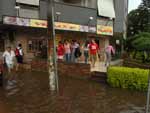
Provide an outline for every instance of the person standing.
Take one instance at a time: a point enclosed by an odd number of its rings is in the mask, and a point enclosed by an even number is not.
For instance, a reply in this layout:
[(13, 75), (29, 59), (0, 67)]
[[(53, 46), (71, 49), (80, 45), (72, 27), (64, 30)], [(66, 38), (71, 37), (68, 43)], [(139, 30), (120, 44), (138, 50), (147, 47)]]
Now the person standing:
[(16, 58), (17, 60), (17, 64), (16, 69), (18, 72), (18, 68), (23, 64), (23, 53), (22, 44), (18, 44), (18, 46), (15, 51)]
[(115, 54), (115, 51), (112, 45), (108, 45), (105, 49), (106, 58), (105, 65), (107, 68), (109, 66), (111, 61), (112, 55), (113, 54)]
[(58, 60), (62, 61), (64, 57), (64, 46), (62, 42), (63, 41), (59, 41), (58, 47), (57, 50)]
[(74, 63), (78, 62), (77, 61), (78, 55), (78, 51), (80, 47), (76, 40), (73, 40), (73, 43), (71, 49), (72, 47), (71, 56), (71, 61)]
[(88, 41), (84, 44), (83, 49), (84, 55), (85, 63), (88, 64), (89, 54), (89, 42)]
[(66, 62), (70, 62), (71, 56), (71, 46), (68, 40), (66, 40), (64, 46), (65, 56), (65, 60)]
[(97, 61), (97, 56), (99, 48), (97, 44), (93, 38), (89, 46), (90, 51), (91, 63), (92, 67), (95, 67), (96, 59)]
[(12, 51), (11, 47), (7, 47), (6, 51), (3, 53), (3, 55), (4, 61), (2, 62), (5, 62), (6, 65), (8, 70), (8, 78), (7, 76), (8, 80), (8, 83), (11, 84), (11, 82), (14, 78), (13, 74), (14, 64), (15, 54), (13, 50)]

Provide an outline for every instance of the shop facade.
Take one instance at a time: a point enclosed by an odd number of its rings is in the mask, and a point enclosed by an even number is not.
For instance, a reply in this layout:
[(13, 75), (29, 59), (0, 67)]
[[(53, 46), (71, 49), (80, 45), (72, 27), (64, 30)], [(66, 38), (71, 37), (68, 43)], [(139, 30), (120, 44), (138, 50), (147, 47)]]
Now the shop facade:
[[(2, 0), (2, 6), (3, 4), (2, 10), (3, 8), (2, 13), (0, 12), (1, 17), (0, 22), (1, 20), (0, 29), (0, 40), (2, 51), (9, 45), (15, 48), (18, 43), (22, 43), (26, 59), (30, 61), (30, 60), (35, 58), (39, 56), (41, 57), (40, 53), (44, 54), (42, 58), (46, 58), (46, 50), (48, 48), (48, 44), (52, 45), (52, 40), (50, 43), (46, 40), (50, 38), (47, 34), (47, 2), (44, 0), (34, 0), (39, 2), (32, 2), (33, 0), (24, 0), (23, 4), (21, 0), (11, 0), (11, 2), (8, 0)], [(87, 2), (80, 2), (82, 3), (81, 7), (80, 4), (63, 2), (60, 0), (54, 2), (54, 13), (55, 21), (56, 39), (56, 43), (57, 45), (60, 40), (62, 41), (66, 40), (66, 39), (71, 41), (73, 40), (77, 40), (82, 45), (84, 44), (86, 40), (91, 40), (93, 37), (102, 50), (100, 51), (104, 51), (104, 48), (109, 44), (109, 40), (113, 37), (113, 29), (114, 15), (113, 2), (110, 2), (109, 7), (110, 5), (111, 10), (109, 10), (109, 8), (102, 7), (103, 8), (103, 12), (101, 12), (100, 8), (101, 8), (101, 4), (104, 4), (109, 3), (101, 0), (93, 0), (92, 7), (88, 7), (88, 4), (91, 5), (90, 0)], [(10, 7), (6, 10), (5, 4), (6, 4)], [(18, 9), (13, 8), (17, 5), (20, 8)], [(45, 51), (45, 52), (42, 53), (41, 51)], [(111, 12), (111, 16), (109, 16), (110, 14)], [(9, 16), (4, 16), (7, 15)]]
[[(51, 38), (47, 35), (47, 22), (46, 20), (42, 20), (25, 18), (16, 17), (8, 16), (4, 16), (3, 19), (3, 23), (5, 27), (5, 29), (9, 29), (7, 28), (11, 29), (5, 33), (8, 34), (8, 38), (3, 38), (5, 39), (4, 43), (5, 47), (4, 48), (9, 45), (11, 45), (14, 49), (17, 45), (17, 44), (21, 43), (23, 47), (26, 61), (29, 61), (35, 58), (47, 58), (47, 54), (48, 44), (52, 45), (52, 39), (51, 42), (47, 42), (47, 39)], [(73, 40), (75, 40), (79, 42), (82, 47), (87, 40), (90, 41), (91, 39), (95, 39), (101, 50), (101, 53), (104, 54), (104, 50), (105, 48), (109, 43), (110, 38), (112, 38), (113, 34), (113, 26), (112, 21), (114, 20), (110, 20), (104, 19), (105, 23), (103, 22), (98, 22), (97, 26), (91, 26), (75, 24), (63, 22), (55, 22), (56, 36), (56, 43), (57, 45), (59, 41), (63, 41), (68, 40), (71, 42)], [(107, 23), (108, 25), (106, 26), (105, 24)], [(103, 21), (101, 20), (96, 20), (99, 21)]]

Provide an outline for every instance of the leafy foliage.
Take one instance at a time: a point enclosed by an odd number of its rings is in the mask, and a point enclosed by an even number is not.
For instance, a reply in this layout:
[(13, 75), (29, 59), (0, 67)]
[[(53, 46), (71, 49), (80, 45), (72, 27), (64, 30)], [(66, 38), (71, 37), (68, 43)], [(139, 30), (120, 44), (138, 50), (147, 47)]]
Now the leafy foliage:
[(139, 34), (134, 36), (132, 40), (132, 45), (136, 50), (143, 51), (149, 51), (150, 49), (150, 33), (141, 33)]
[(143, 1), (138, 8), (139, 9), (136, 9), (130, 12), (128, 16), (128, 37), (133, 36), (136, 34), (140, 33), (141, 32), (150, 32), (150, 20), (149, 22), (150, 18), (150, 1), (148, 0), (143, 0)]
[(108, 70), (108, 78), (107, 80), (109, 84), (113, 87), (115, 87), (127, 89), (137, 90), (142, 91), (146, 91), (148, 86), (148, 70), (141, 69), (135, 68), (119, 67), (110, 67)]

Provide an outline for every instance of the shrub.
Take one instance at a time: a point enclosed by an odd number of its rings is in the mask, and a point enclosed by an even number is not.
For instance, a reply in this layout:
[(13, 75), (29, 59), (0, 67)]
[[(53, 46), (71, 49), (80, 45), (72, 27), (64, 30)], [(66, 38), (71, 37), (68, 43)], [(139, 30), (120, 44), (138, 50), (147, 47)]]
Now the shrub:
[(142, 91), (146, 91), (148, 86), (148, 70), (141, 69), (135, 68), (119, 67), (110, 67), (108, 70), (108, 74), (107, 72), (108, 77), (107, 82), (113, 87), (117, 87), (127, 89), (137, 90)]

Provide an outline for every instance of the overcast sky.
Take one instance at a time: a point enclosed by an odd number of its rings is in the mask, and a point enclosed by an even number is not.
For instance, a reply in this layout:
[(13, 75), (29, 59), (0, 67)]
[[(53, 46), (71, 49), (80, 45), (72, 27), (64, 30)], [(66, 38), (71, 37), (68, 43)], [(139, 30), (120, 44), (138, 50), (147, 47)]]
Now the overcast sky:
[(129, 12), (132, 10), (137, 8), (141, 2), (141, 0), (129, 0)]

